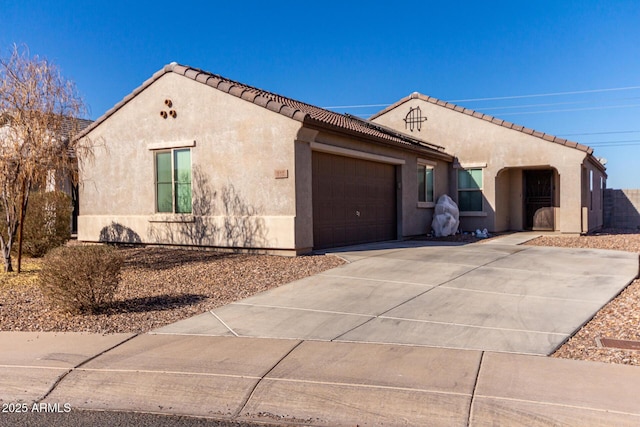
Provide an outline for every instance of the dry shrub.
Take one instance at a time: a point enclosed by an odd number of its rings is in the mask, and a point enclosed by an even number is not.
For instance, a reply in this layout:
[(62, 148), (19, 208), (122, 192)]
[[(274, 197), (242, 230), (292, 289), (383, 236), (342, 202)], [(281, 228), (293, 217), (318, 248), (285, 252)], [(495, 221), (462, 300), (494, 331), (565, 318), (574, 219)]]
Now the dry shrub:
[(124, 260), (122, 254), (116, 248), (105, 246), (73, 246), (55, 248), (44, 257), (42, 269), (39, 275), (39, 286), (51, 306), (73, 314), (97, 313), (106, 305), (111, 302), (120, 282), (120, 273)]
[(72, 207), (71, 198), (63, 192), (58, 191), (50, 192), (36, 192), (31, 194), (24, 226), (23, 253), (33, 257), (43, 257), (50, 249), (63, 245), (70, 237), (70, 232)]

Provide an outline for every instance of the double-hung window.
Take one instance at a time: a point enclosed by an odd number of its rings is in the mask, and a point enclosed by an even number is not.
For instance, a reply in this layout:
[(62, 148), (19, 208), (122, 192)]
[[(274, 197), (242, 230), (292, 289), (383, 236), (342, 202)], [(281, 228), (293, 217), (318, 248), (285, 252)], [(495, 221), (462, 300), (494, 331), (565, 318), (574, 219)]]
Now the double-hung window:
[(434, 203), (434, 166), (425, 164), (418, 163), (417, 168), (417, 177), (418, 199), (419, 204), (421, 205), (429, 203)]
[(159, 213), (192, 213), (191, 170), (191, 150), (188, 148), (184, 149), (175, 149), (155, 152), (156, 188), (156, 211)]
[(458, 185), (458, 205), (460, 212), (483, 212), (483, 194), (482, 196), (483, 183), (482, 168), (470, 168), (468, 169), (458, 169), (457, 177)]

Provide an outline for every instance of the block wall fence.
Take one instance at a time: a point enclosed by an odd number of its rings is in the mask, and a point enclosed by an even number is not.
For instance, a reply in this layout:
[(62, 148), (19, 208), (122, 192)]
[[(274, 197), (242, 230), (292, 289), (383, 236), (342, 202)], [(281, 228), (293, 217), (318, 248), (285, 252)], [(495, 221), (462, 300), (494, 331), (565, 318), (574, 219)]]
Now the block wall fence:
[(604, 189), (604, 227), (609, 228), (614, 228), (640, 230), (640, 189)]

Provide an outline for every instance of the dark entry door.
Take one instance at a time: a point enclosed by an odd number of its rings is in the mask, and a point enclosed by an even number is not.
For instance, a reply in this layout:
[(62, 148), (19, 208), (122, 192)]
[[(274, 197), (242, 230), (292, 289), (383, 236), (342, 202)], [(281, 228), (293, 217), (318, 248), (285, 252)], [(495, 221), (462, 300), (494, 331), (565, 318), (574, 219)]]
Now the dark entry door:
[(530, 229), (534, 228), (534, 217), (536, 212), (542, 208), (548, 208), (553, 206), (553, 170), (524, 170), (525, 204), (525, 228)]
[(388, 164), (318, 152), (314, 152), (312, 157), (313, 223), (314, 249), (316, 249), (387, 240), (393, 240), (397, 238), (395, 166)]

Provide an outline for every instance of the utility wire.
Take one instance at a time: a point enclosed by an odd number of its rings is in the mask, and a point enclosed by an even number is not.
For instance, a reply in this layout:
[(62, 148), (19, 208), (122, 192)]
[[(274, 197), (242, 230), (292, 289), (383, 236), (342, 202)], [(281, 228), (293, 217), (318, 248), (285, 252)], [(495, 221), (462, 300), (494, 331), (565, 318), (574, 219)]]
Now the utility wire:
[(589, 107), (581, 108), (565, 109), (547, 110), (533, 111), (510, 113), (497, 113), (501, 116), (514, 115), (520, 115), (541, 114), (561, 112), (589, 111), (601, 110), (623, 108), (633, 108), (640, 107), (640, 104), (630, 104), (626, 105), (605, 106), (595, 107)]
[(602, 146), (586, 145), (592, 148), (597, 149), (600, 151), (604, 149), (616, 148), (620, 148), (621, 147), (626, 148), (640, 146), (640, 144), (614, 144), (616, 145)]
[(620, 131), (598, 132), (575, 133), (559, 134), (556, 136), (577, 136), (598, 135), (614, 134), (635, 133), (640, 133), (640, 130), (627, 130), (625, 131)]
[(354, 108), (358, 108), (379, 107), (386, 107), (393, 104), (394, 103), (388, 103), (384, 104), (372, 104), (352, 105), (332, 106), (325, 106), (320, 108), (329, 109), (335, 109)]
[(597, 147), (606, 148), (604, 147), (619, 146), (631, 146), (640, 145), (640, 140), (631, 140), (627, 141), (608, 141), (596, 143), (590, 143), (586, 142), (585, 144), (590, 146)]
[(496, 100), (517, 99), (552, 96), (572, 95), (576, 94), (597, 93), (617, 91), (633, 90), (640, 89), (640, 86), (627, 86), (629, 87), (612, 88), (602, 89), (598, 89), (575, 91), (557, 92), (541, 94), (520, 95), (514, 96), (493, 97), (487, 98), (477, 98), (454, 100), (449, 102), (462, 102), (481, 101)]
[[(488, 101), (499, 100), (519, 99), (543, 97), (569, 95), (593, 93), (600, 93), (618, 91), (635, 90), (640, 89), (640, 86), (629, 86), (627, 87), (612, 88), (600, 89), (596, 89), (576, 91), (554, 92), (550, 93), (522, 95), (496, 97), (476, 98), (453, 100), (447, 101), (452, 103), (461, 102)], [(321, 107), (327, 109), (356, 108), (379, 107), (384, 107), (394, 104), (392, 103), (386, 103), (384, 104), (367, 104), (351, 105), (331, 106)]]
[(599, 144), (618, 143), (627, 143), (631, 142), (640, 143), (640, 140), (636, 139), (632, 139), (634, 140), (624, 140), (604, 141), (594, 141), (590, 143), (593, 144)]
[(483, 107), (481, 107), (481, 111), (498, 110), (519, 109), (523, 108), (538, 107), (544, 107), (560, 105), (574, 105), (587, 104), (600, 103), (623, 100), (635, 100), (640, 99), (640, 97), (625, 97), (623, 98), (614, 98), (602, 100), (593, 100), (575, 101), (559, 102), (536, 104), (528, 104), (512, 106)]
[[(463, 102), (486, 101), (533, 98), (583, 94), (635, 90), (640, 89), (640, 86), (630, 86), (626, 87), (558, 92), (540, 94), (479, 98), (472, 98), (448, 101), (454, 103)], [(623, 108), (633, 108), (640, 107), (640, 104), (628, 104), (626, 105), (616, 105), (576, 108), (515, 112), (496, 113), (501, 116), (537, 114), (564, 112), (601, 110)], [(483, 111), (504, 110), (510, 110), (523, 108), (546, 107), (558, 105), (572, 105), (626, 99), (638, 99), (638, 97), (630, 97), (625, 98), (618, 98), (607, 100), (593, 100), (521, 105), (517, 106), (491, 107), (478, 109)], [(640, 145), (640, 140), (616, 140), (612, 141), (605, 141), (583, 142), (589, 146), (602, 148), (635, 146)], [(559, 136), (579, 136), (600, 135), (634, 133), (640, 133), (640, 130), (623, 130), (619, 131), (571, 133), (558, 135)], [(372, 104), (350, 105), (334, 106), (322, 107), (328, 109), (366, 108), (381, 107), (385, 107), (393, 104), (391, 102), (384, 104)]]

